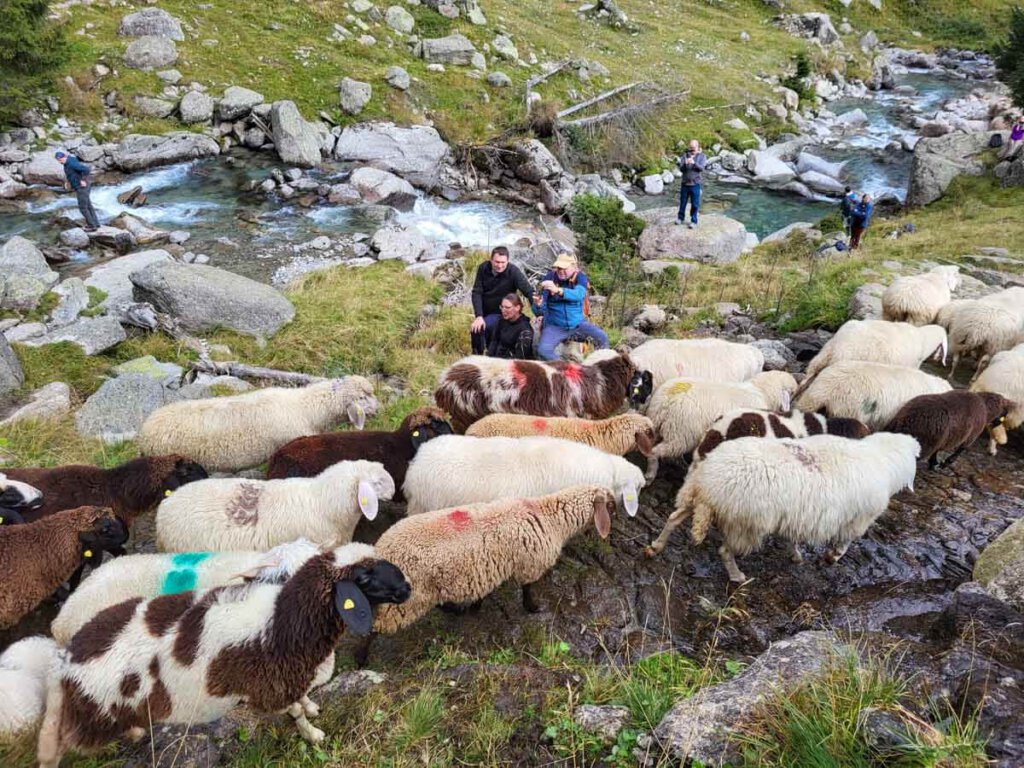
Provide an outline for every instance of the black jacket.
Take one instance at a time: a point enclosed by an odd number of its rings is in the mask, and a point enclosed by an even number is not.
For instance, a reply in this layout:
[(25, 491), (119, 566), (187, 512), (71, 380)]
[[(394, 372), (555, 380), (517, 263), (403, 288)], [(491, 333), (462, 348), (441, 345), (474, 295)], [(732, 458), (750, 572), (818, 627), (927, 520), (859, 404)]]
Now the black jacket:
[(530, 301), (532, 290), (528, 280), (519, 268), (510, 263), (501, 274), (495, 275), (488, 260), (478, 267), (471, 295), (475, 318), (499, 313), (501, 301), (507, 294), (518, 291), (526, 301)]
[(513, 323), (502, 318), (495, 329), (487, 353), (492, 357), (511, 359), (533, 359), (533, 333), (530, 321), (525, 315), (521, 315), (519, 319)]

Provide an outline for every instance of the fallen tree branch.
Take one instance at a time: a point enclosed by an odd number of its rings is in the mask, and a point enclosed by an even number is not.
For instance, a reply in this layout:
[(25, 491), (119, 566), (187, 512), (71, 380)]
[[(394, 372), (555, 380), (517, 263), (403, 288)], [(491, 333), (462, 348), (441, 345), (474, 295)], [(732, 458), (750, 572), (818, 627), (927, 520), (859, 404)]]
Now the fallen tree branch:
[(614, 109), (597, 115), (559, 123), (559, 127), (586, 127), (641, 114), (673, 101), (679, 100), (689, 94), (689, 90), (661, 96), (642, 103), (629, 105)]
[(556, 118), (560, 119), (574, 113), (578, 112), (595, 104), (613, 97), (617, 95), (639, 87), (650, 87), (651, 83), (641, 82), (632, 82), (612, 89), (603, 93), (560, 111), (556, 114)]
[(529, 78), (526, 82), (525, 89), (525, 106), (527, 115), (529, 115), (530, 109), (530, 96), (533, 91), (534, 86), (538, 85), (562, 71), (568, 67), (573, 63), (571, 59), (567, 59), (560, 62), (549, 72)]
[(291, 386), (303, 386), (327, 380), (323, 377), (313, 376), (305, 374), (243, 364), (236, 361), (222, 362), (211, 361), (208, 357), (202, 356), (199, 360), (190, 363), (191, 370), (218, 376), (225, 375), (248, 379), (259, 379), (277, 382)]

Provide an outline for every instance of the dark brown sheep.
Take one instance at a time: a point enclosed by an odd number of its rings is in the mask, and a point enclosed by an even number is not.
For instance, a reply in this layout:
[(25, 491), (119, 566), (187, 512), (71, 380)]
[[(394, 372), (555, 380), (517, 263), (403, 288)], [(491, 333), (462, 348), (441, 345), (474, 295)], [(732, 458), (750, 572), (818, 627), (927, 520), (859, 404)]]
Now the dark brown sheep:
[(394, 480), (396, 490), (395, 501), (402, 501), (401, 488), (409, 464), (422, 444), (437, 436), (452, 433), (452, 429), (441, 410), (434, 407), (422, 407), (408, 414), (395, 432), (337, 432), (298, 438), (289, 442), (275, 452), (268, 463), (267, 478), (272, 479), (299, 477), (314, 477), (333, 464), (346, 460), (363, 460), (380, 462)]
[(206, 479), (208, 475), (203, 467), (187, 458), (177, 455), (137, 458), (110, 470), (86, 465), (70, 465), (52, 468), (4, 468), (8, 477), (30, 484), (43, 493), (43, 503), (40, 507), (21, 513), (25, 520), (31, 522), (61, 511), (86, 505), (109, 507), (128, 525), (139, 515), (157, 506), (167, 493), (196, 480)]
[[(927, 460), (930, 469), (948, 466), (984, 432), (1000, 428), (1013, 403), (997, 393), (982, 392), (978, 393), (957, 390), (939, 394), (917, 396), (903, 405), (886, 427), (885, 431), (911, 435), (919, 441), (921, 448), (920, 457)], [(951, 451), (950, 455), (940, 464), (938, 457), (939, 451)]]
[(100, 564), (105, 551), (118, 552), (128, 537), (127, 528), (108, 507), (83, 506), (55, 514), (37, 522), (0, 528), (0, 571), (4, 576), (4, 589), (0, 591), (0, 629), (11, 627), (53, 593), (66, 581), (72, 581), (73, 588), (85, 564)]

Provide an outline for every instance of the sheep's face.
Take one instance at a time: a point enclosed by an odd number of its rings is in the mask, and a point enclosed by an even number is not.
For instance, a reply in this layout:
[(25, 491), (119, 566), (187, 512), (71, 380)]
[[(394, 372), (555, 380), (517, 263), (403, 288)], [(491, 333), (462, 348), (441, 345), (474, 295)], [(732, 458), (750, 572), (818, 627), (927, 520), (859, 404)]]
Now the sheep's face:
[(38, 489), (25, 483), (8, 479), (4, 474), (0, 472), (0, 508), (11, 510), (16, 512), (35, 509), (41, 506), (43, 502), (43, 495)]
[(0, 506), (0, 526), (7, 526), (11, 525), (24, 524), (25, 520), (19, 512), (11, 508)]
[(93, 522), (90, 529), (79, 534), (83, 560), (90, 563), (100, 563), (104, 551), (118, 551), (128, 539), (128, 529), (122, 521), (115, 517), (100, 517)]
[(629, 383), (628, 392), (628, 397), (630, 405), (635, 408), (642, 407), (650, 398), (653, 392), (653, 374), (649, 371), (641, 371), (639, 370), (634, 373)]
[(163, 487), (164, 492), (172, 492), (183, 486), (196, 481), (208, 479), (208, 473), (200, 464), (185, 458), (178, 458), (175, 462), (174, 467), (166, 478)]
[(358, 635), (368, 634), (372, 626), (373, 619), (372, 606), (385, 603), (400, 604), (408, 599), (411, 593), (411, 587), (398, 567), (387, 561), (381, 560), (367, 560), (351, 568), (345, 578), (334, 584), (334, 597), (336, 609), (344, 622), (348, 630)]
[(1008, 414), (1014, 406), (1012, 402), (1000, 395), (993, 393), (979, 393), (984, 400), (990, 421), (986, 428), (990, 438), (996, 445), (1006, 445), (1008, 438), (1005, 423)]
[(453, 430), (447, 421), (439, 419), (431, 419), (431, 421), (427, 424), (414, 428), (410, 434), (410, 438), (414, 453), (426, 442), (438, 436), (453, 434)]

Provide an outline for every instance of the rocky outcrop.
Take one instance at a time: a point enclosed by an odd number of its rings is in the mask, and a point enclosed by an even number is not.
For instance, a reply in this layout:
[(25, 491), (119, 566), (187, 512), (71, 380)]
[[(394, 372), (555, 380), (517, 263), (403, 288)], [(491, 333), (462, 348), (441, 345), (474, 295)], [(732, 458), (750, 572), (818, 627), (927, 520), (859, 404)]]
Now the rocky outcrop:
[(127, 135), (110, 155), (113, 166), (122, 171), (131, 172), (157, 166), (218, 155), (220, 150), (216, 141), (208, 136), (186, 132), (173, 132), (160, 136), (133, 134)]
[(307, 168), (316, 166), (321, 161), (320, 139), (316, 130), (304, 120), (293, 101), (276, 101), (272, 106), (270, 114), (274, 145), (282, 161), (289, 164)]
[(218, 113), (221, 120), (226, 121), (233, 121), (247, 116), (253, 108), (263, 103), (264, 99), (263, 95), (250, 89), (238, 86), (228, 86), (218, 104)]
[(149, 303), (157, 310), (177, 318), (184, 329), (200, 332), (223, 328), (259, 337), (269, 337), (294, 318), (295, 309), (281, 293), (266, 285), (227, 271), (204, 265), (189, 265), (165, 261), (158, 262), (130, 275), (135, 301)]
[(852, 295), (848, 305), (848, 311), (851, 319), (864, 320), (882, 319), (881, 297), (885, 289), (884, 285), (877, 283), (868, 283), (858, 287)]
[(130, 37), (159, 36), (164, 37), (177, 41), (185, 40), (182, 29), (181, 22), (162, 9), (150, 7), (142, 9), (126, 16), (122, 19), (118, 28), (118, 35)]
[(354, 170), (348, 182), (359, 192), (363, 201), (372, 204), (388, 205), (403, 211), (411, 210), (417, 197), (415, 190), (409, 182), (389, 172), (370, 167), (364, 167)]
[(24, 384), (24, 374), (18, 359), (4, 335), (0, 333), (0, 395), (18, 389)]
[(108, 380), (89, 398), (75, 416), (76, 428), (82, 436), (97, 438), (109, 444), (134, 439), (146, 418), (156, 409), (174, 400), (174, 396), (157, 381), (148, 376), (140, 374), (129, 374)]
[[(11, 411), (0, 422), (0, 426), (7, 426), (22, 421), (58, 418), (71, 411), (70, 390), (68, 385), (62, 382), (53, 382), (44, 386), (32, 393), (28, 401)], [(4, 344), (0, 336), (0, 347)]]
[(26, 340), (24, 344), (35, 347), (64, 342), (70, 342), (80, 346), (86, 355), (94, 355), (111, 348), (126, 339), (125, 331), (117, 319), (110, 316), (81, 317), (68, 325), (51, 330), (42, 336)]
[(335, 157), (340, 160), (370, 164), (391, 172), (407, 180), (415, 186), (429, 189), (437, 184), (443, 167), (450, 156), (451, 150), (434, 128), (426, 126), (399, 127), (391, 123), (365, 123), (346, 127), (339, 138), (334, 150)]
[(52, 313), (49, 320), (51, 327), (60, 327), (74, 322), (82, 311), (88, 307), (89, 297), (85, 283), (79, 277), (72, 277), (65, 280), (55, 287), (54, 291), (60, 298), (58, 305)]
[(42, 253), (31, 241), (16, 235), (7, 240), (0, 249), (0, 308), (24, 310), (33, 309), (41, 297), (58, 281), (58, 274), (50, 270)]
[(516, 154), (514, 161), (514, 169), (516, 177), (531, 184), (537, 184), (544, 179), (550, 179), (562, 173), (562, 168), (559, 162), (543, 143), (536, 139), (528, 139), (518, 143), (512, 148)]
[(147, 35), (136, 39), (130, 43), (124, 55), (125, 65), (131, 68), (148, 71), (169, 66), (177, 61), (178, 55), (175, 44), (170, 38), (158, 35)]
[(796, 173), (791, 167), (778, 157), (766, 151), (760, 151), (754, 150), (749, 153), (747, 159), (747, 169), (754, 177), (755, 182), (762, 184), (776, 186), (785, 184), (795, 179)]
[(474, 54), (477, 52), (472, 42), (463, 35), (456, 33), (443, 38), (428, 39), (422, 40), (422, 57), (429, 63), (437, 63), (445, 65), (453, 65), (468, 66), (472, 63)]
[(377, 254), (377, 258), (381, 260), (399, 259), (410, 264), (417, 261), (431, 253), (432, 249), (430, 243), (417, 229), (400, 225), (389, 225), (378, 230), (374, 235), (371, 241), (371, 247)]
[(645, 221), (646, 225), (639, 239), (639, 254), (644, 261), (685, 260), (709, 263), (729, 263), (739, 258), (746, 244), (747, 232), (743, 224), (726, 216), (711, 214), (701, 216), (699, 226), (694, 229), (675, 224), (677, 209), (673, 207), (653, 209), (639, 214)]
[(1017, 610), (1024, 611), (1024, 518), (1012, 524), (980, 554), (975, 565), (973, 576), (990, 594), (1013, 605)]
[(916, 145), (911, 166), (907, 197), (907, 204), (911, 206), (926, 205), (940, 198), (957, 175), (982, 175), (986, 166), (976, 157), (988, 148), (991, 132), (966, 133), (959, 133), (933, 138), (921, 139)]
[(22, 166), (22, 176), (25, 184), (43, 184), (51, 186), (62, 187), (66, 180), (63, 165), (57, 161), (52, 151), (47, 150), (33, 153), (27, 163)]

